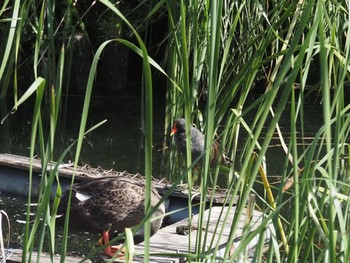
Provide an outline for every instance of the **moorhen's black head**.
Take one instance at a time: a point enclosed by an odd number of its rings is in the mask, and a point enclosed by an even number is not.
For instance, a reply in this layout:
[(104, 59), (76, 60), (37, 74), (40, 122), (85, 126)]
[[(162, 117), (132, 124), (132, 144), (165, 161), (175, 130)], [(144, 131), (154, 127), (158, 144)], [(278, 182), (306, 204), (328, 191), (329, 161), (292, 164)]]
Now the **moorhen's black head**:
[(181, 118), (177, 119), (174, 123), (171, 131), (171, 135), (183, 133), (185, 132), (185, 128), (186, 122), (184, 118)]
[[(186, 154), (186, 122), (184, 118), (180, 118), (175, 121), (171, 131), (171, 135), (174, 135), (175, 143), (180, 153)], [(191, 126), (190, 133), (191, 131), (191, 146), (192, 158), (195, 159), (200, 157), (204, 155), (205, 147), (205, 135), (201, 131), (196, 128)], [(212, 143), (210, 151), (210, 163), (212, 167), (217, 163), (219, 158), (220, 152), (220, 146), (218, 142), (214, 140)], [(233, 163), (226, 155), (221, 152), (222, 154), (221, 160), (221, 164)]]

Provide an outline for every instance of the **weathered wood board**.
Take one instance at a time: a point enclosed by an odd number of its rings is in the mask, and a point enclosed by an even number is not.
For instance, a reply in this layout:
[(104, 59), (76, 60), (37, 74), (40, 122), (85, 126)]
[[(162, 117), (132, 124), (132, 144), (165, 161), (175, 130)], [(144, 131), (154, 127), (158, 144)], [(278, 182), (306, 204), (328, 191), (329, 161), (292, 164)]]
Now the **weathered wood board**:
[[(202, 233), (207, 232), (206, 251), (212, 254), (215, 250), (216, 245), (217, 247), (216, 256), (220, 257), (224, 255), (228, 240), (232, 222), (235, 214), (236, 208), (232, 207), (229, 211), (227, 207), (221, 207), (217, 206), (212, 208), (211, 212), (206, 209), (204, 216), (204, 227), (209, 222), (207, 229)], [(182, 262), (181, 256), (176, 256), (182, 253), (188, 253), (189, 244), (189, 240), (188, 236), (180, 235), (176, 234), (176, 229), (178, 226), (187, 225), (188, 223), (187, 219), (183, 220), (159, 230), (150, 240), (150, 253), (173, 253), (173, 257), (169, 257), (151, 256), (150, 262), (156, 263), (171, 262)], [(247, 210), (245, 210), (242, 217), (240, 218), (238, 228), (235, 234), (235, 238), (232, 244), (230, 246), (232, 252), (236, 248), (237, 248), (242, 238), (242, 234), (246, 217)], [(254, 210), (251, 220), (250, 231), (252, 231), (262, 224), (263, 213)], [(255, 236), (246, 247), (246, 253), (247, 259), (243, 262), (248, 262), (248, 258), (251, 256), (255, 249), (259, 238), (259, 236)], [(143, 262), (143, 243), (136, 245), (136, 252), (140, 256), (135, 256), (134, 261), (137, 262)], [(194, 251), (195, 241), (198, 229), (191, 232), (191, 250)], [(266, 243), (270, 238), (270, 231), (266, 230), (264, 238)], [(192, 222), (192, 225), (197, 225), (198, 219), (198, 215), (194, 215)], [(225, 222), (224, 220), (225, 215), (228, 214), (228, 218)], [(222, 231), (222, 235), (219, 240), (219, 232)], [(223, 212), (223, 217), (219, 217), (222, 210)], [(212, 246), (209, 246), (213, 240)], [(210, 214), (210, 218), (208, 218), (209, 212)], [(215, 230), (217, 226), (217, 232)]]

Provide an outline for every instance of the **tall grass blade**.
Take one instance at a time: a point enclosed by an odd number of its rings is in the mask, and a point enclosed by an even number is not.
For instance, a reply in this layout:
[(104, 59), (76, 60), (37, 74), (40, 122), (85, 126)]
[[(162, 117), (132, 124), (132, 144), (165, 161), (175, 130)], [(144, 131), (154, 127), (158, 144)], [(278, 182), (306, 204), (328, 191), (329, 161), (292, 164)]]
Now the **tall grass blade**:
[[(13, 43), (15, 39), (15, 33), (19, 19), (20, 0), (15, 0), (13, 4), (13, 11), (9, 28), (9, 33), (8, 31), (6, 45), (3, 55), (2, 53), (2, 59), (0, 67), (0, 82), (3, 78), (4, 73), (8, 62), (9, 56), (10, 58), (11, 51), (13, 48)], [(6, 89), (2, 87), (0, 95), (1, 99), (6, 93)], [(7, 6), (5, 5), (7, 1), (5, 1), (2, 6), (2, 10)]]
[(29, 184), (27, 205), (26, 216), (26, 225), (23, 240), (24, 240), (22, 256), (22, 262), (26, 262), (27, 251), (31, 251), (33, 247), (34, 232), (35, 232), (38, 226), (38, 221), (34, 222), (31, 233), (29, 233), (29, 227), (30, 217), (29, 219), (30, 211), (30, 207), (32, 190), (33, 168), (32, 170), (33, 163), (32, 163), (34, 156), (34, 152), (36, 140), (38, 125), (40, 117), (40, 108), (44, 92), (46, 82), (43, 78), (38, 78), (35, 82), (36, 85), (32, 85), (31, 87), (36, 86), (36, 98), (33, 115), (32, 128), (31, 134), (30, 151), (30, 163)]

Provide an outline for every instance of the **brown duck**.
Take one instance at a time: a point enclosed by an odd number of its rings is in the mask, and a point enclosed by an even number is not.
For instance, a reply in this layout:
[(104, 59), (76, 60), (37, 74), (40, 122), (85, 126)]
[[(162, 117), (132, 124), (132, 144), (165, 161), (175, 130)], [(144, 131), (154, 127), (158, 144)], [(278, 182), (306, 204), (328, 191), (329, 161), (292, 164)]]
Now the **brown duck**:
[[(107, 177), (100, 179), (96, 179), (89, 181), (74, 184), (72, 187), (72, 195), (70, 217), (70, 227), (77, 229), (94, 233), (102, 233), (103, 243), (105, 244), (109, 242), (109, 234), (115, 232), (123, 232), (125, 228), (133, 227), (141, 222), (145, 215), (145, 208), (144, 204), (145, 200), (145, 181), (140, 179), (134, 179), (122, 177)], [(161, 216), (156, 220), (151, 223), (151, 235), (157, 232), (162, 223), (162, 216), (166, 212), (163, 202), (151, 217)], [(62, 196), (58, 214), (65, 212), (70, 191), (66, 191)], [(152, 187), (151, 198), (151, 207), (153, 208), (161, 199), (156, 189)], [(117, 251), (119, 247), (113, 246), (107, 246), (104, 253), (112, 257)], [(134, 237), (135, 242), (142, 242), (144, 238), (142, 228)]]

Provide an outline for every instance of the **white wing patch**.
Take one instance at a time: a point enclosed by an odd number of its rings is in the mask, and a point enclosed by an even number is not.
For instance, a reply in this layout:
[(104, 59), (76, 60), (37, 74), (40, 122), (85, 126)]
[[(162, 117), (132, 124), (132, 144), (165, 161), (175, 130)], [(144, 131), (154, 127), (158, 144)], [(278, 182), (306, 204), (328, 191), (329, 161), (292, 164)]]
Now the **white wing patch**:
[(75, 195), (76, 197), (79, 201), (83, 202), (91, 198), (91, 196), (89, 195), (77, 192)]

